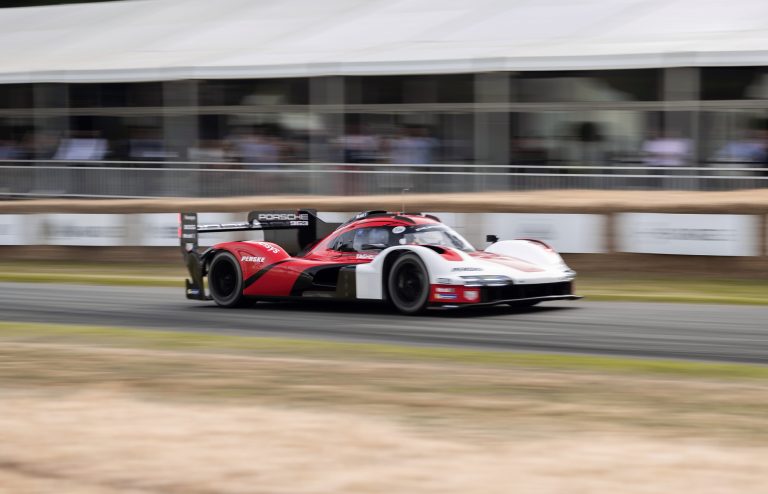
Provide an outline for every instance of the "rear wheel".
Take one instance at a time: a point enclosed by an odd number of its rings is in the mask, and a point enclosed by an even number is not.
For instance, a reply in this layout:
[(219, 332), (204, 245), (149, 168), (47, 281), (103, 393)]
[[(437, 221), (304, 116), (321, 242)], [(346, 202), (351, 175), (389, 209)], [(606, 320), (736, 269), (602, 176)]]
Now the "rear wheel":
[(210, 265), (208, 272), (208, 278), (209, 290), (212, 298), (219, 306), (226, 307), (234, 307), (242, 305), (245, 299), (242, 294), (243, 286), (243, 282), (242, 273), (238, 261), (234, 255), (226, 251), (222, 251), (215, 255)]
[(423, 311), (428, 304), (430, 284), (426, 267), (417, 254), (408, 253), (401, 256), (394, 262), (389, 272), (387, 284), (389, 298), (392, 304), (402, 313), (413, 314)]

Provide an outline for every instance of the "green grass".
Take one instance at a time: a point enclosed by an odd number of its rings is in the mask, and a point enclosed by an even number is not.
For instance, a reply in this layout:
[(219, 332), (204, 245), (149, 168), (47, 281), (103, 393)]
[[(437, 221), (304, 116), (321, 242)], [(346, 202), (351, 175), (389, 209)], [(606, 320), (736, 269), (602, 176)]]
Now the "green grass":
[(692, 377), (768, 379), (768, 366), (728, 363), (716, 363), (692, 361), (517, 352), (486, 350), (473, 350), (385, 344), (336, 342), (304, 339), (254, 337), (204, 333), (151, 330), (102, 326), (86, 326), (32, 323), (0, 322), (0, 342), (59, 343), (159, 350), (216, 352), (311, 358), (329, 358), (335, 360), (395, 361), (493, 366), (550, 370), (568, 370)]
[(67, 263), (59, 261), (44, 261), (36, 262), (23, 261), (0, 263), (0, 282), (65, 283), (107, 285), (183, 287), (183, 281), (186, 275), (185, 270), (181, 262), (177, 265), (162, 264), (104, 263)]
[(635, 275), (623, 277), (589, 277), (577, 278), (576, 284), (578, 292), (592, 300), (621, 301), (648, 301), (758, 305), (768, 305), (768, 281), (756, 279), (690, 278), (691, 277), (677, 278), (647, 277)]
[[(646, 276), (633, 274), (625, 276), (579, 276), (576, 281), (577, 292), (589, 300), (608, 301), (632, 301), (768, 305), (768, 282), (756, 279), (681, 278)], [(108, 285), (182, 287), (186, 273), (182, 264), (161, 264), (67, 263), (59, 261), (27, 262), (0, 262), (0, 281), (9, 282), (66, 283)]]
[(147, 276), (105, 275), (86, 274), (36, 273), (0, 273), (0, 281), (5, 282), (50, 283), (65, 283), (80, 284), (130, 286), (183, 287), (183, 278), (179, 278)]

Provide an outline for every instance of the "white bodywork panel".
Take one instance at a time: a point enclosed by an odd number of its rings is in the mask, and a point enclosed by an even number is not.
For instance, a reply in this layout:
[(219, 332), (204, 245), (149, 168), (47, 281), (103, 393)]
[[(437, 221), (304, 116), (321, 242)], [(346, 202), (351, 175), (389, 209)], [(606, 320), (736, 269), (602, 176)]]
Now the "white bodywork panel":
[(415, 252), (425, 264), (430, 277), (430, 283), (434, 283), (432, 273), (439, 272), (443, 269), (441, 264), (447, 262), (441, 256), (431, 249), (427, 247), (415, 245), (405, 245), (388, 248), (384, 250), (370, 263), (356, 266), (356, 290), (357, 298), (362, 299), (375, 299), (379, 300), (383, 299), (383, 285), (384, 281), (382, 277), (384, 262), (388, 254), (394, 251), (408, 251)]
[(517, 258), (543, 267), (548, 267), (564, 265), (563, 259), (557, 252), (541, 243), (528, 240), (503, 240), (495, 243), (486, 248), (485, 252)]
[[(384, 281), (382, 274), (386, 257), (394, 251), (408, 251), (417, 253), (427, 268), (430, 284), (452, 284), (461, 285), (466, 282), (461, 276), (489, 275), (509, 277), (515, 284), (528, 284), (551, 283), (573, 280), (575, 274), (565, 263), (558, 253), (539, 243), (526, 240), (511, 240), (498, 242), (485, 249), (486, 253), (502, 256), (497, 262), (479, 257), (454, 249), (449, 249), (459, 256), (461, 260), (448, 260), (429, 247), (416, 245), (407, 245), (391, 247), (382, 251), (371, 263), (356, 266), (356, 294), (359, 299), (382, 300)], [(515, 264), (527, 269), (517, 269)], [(509, 264), (501, 264), (499, 260)]]

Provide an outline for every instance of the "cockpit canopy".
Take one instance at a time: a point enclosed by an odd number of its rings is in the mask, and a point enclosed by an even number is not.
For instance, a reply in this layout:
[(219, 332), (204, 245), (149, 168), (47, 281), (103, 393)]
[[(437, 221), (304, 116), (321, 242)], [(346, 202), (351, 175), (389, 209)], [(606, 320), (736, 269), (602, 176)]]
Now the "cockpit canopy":
[(334, 250), (345, 252), (363, 252), (376, 251), (399, 245), (433, 245), (453, 248), (467, 252), (475, 251), (471, 244), (464, 239), (461, 235), (445, 225), (436, 223), (410, 226), (384, 226), (362, 227), (350, 230), (338, 236), (329, 247)]

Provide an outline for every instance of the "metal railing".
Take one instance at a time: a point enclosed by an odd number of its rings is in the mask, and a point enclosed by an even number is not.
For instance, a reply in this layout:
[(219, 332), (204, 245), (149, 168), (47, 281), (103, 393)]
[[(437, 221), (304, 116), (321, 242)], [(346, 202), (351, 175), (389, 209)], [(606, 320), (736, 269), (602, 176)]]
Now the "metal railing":
[(647, 190), (654, 189), (687, 190), (730, 190), (768, 187), (768, 168), (742, 165), (724, 165), (680, 167), (651, 167), (639, 165), (548, 165), (424, 164), (420, 165), (329, 163), (292, 163), (258, 164), (206, 162), (106, 161), (79, 162), (75, 161), (0, 160), (0, 197), (211, 197), (284, 194), (357, 195), (398, 193), (405, 187), (417, 193), (498, 191), (502, 190), (581, 189)]

